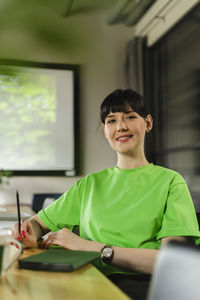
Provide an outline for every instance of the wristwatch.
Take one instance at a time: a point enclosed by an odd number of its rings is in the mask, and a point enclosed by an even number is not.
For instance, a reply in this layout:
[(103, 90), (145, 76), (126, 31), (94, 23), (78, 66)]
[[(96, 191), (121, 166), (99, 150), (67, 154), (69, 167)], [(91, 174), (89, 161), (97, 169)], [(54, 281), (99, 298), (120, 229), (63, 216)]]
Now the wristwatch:
[(110, 264), (112, 261), (114, 255), (114, 251), (113, 247), (109, 245), (105, 245), (101, 250), (101, 260), (105, 263)]

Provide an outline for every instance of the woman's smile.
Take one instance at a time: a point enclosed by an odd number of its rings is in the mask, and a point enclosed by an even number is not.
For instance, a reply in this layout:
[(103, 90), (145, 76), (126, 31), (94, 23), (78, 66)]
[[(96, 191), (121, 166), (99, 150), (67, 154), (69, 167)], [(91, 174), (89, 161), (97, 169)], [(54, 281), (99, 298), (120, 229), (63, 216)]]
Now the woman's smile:
[(132, 134), (128, 135), (127, 134), (125, 135), (121, 135), (116, 138), (116, 141), (120, 143), (125, 143), (131, 140), (129, 139), (132, 139), (133, 135)]

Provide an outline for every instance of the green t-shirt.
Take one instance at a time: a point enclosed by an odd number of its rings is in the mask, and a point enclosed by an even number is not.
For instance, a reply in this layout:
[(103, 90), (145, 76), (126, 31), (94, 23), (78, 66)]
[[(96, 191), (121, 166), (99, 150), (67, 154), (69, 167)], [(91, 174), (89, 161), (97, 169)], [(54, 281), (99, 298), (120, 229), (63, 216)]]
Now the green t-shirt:
[[(39, 212), (39, 216), (43, 223), (52, 231), (56, 231), (65, 227), (71, 229), (78, 224), (80, 228), (80, 236), (85, 239), (115, 246), (131, 248), (140, 248), (159, 249), (161, 244), (160, 238), (172, 236), (183, 236), (200, 237), (200, 233), (192, 200), (186, 183), (182, 176), (176, 172), (153, 164), (151, 164), (134, 169), (120, 169), (116, 167), (106, 169), (100, 172), (92, 173), (76, 182), (71, 188), (56, 201), (51, 204), (50, 206)], [(104, 264), (101, 266), (104, 273), (123, 272), (121, 269)]]

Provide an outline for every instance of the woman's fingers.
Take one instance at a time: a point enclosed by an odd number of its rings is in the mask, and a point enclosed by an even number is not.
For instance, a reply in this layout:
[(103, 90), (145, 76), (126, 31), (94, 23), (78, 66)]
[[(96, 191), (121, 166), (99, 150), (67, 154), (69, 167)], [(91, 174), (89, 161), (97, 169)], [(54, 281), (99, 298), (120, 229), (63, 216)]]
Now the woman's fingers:
[(28, 226), (30, 226), (28, 221), (26, 220), (22, 220), (21, 225), (21, 232), (19, 232), (19, 228), (18, 223), (16, 223), (14, 224), (14, 228), (12, 232), (13, 233), (13, 237), (16, 239), (18, 239), (18, 237), (24, 237), (25, 239), (26, 235), (26, 232), (28, 228)]
[(52, 232), (48, 234), (41, 243), (42, 244), (40, 244), (42, 248), (47, 248), (50, 244), (50, 243), (53, 239), (53, 238), (55, 235), (56, 234)]
[[(25, 248), (32, 247), (36, 246), (37, 242), (35, 235), (33, 233), (32, 227), (30, 222), (27, 220), (23, 219), (21, 223), (21, 232), (19, 232), (19, 228), (18, 223), (15, 223), (13, 229), (12, 234), (14, 238), (15, 239), (23, 242)], [(17, 244), (13, 243), (13, 245), (17, 247)]]
[(13, 237), (18, 240), (22, 239), (21, 238), (20, 231), (19, 233), (18, 223), (15, 223), (13, 229), (12, 234), (13, 232)]
[(49, 233), (39, 245), (40, 248), (47, 248), (51, 245), (57, 245), (62, 246), (62, 240), (59, 234), (61, 232), (57, 231), (59, 232), (53, 232)]
[(14, 246), (18, 249), (19, 249), (19, 245), (17, 243), (13, 242), (9, 243), (13, 246)]

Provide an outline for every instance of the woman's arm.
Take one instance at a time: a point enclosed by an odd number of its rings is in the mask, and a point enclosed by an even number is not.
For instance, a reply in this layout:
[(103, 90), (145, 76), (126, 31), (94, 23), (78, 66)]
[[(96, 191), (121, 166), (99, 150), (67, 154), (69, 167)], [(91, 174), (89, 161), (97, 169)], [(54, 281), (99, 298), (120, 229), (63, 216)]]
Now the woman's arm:
[[(148, 274), (152, 274), (154, 266), (159, 250), (148, 249), (144, 248), (127, 248), (113, 247), (114, 249), (114, 256), (112, 264), (120, 267), (123, 268)], [(165, 244), (170, 240), (175, 240), (183, 242), (187, 240), (183, 237), (166, 237), (168, 238), (163, 238), (161, 244), (163, 248), (164, 243)]]
[[(158, 254), (159, 250), (139, 248), (127, 248), (117, 247), (113, 246), (114, 254), (112, 264), (117, 266), (128, 270), (135, 271), (148, 274), (151, 274)], [(85, 240), (81, 238), (75, 234), (69, 231), (68, 229), (64, 228), (64, 229), (48, 234), (43, 243), (43, 247), (46, 248), (51, 245), (59, 245), (71, 250), (75, 250), (92, 251), (101, 252), (101, 250), (105, 245), (102, 243)], [(170, 240), (186, 241), (185, 237), (168, 237), (162, 239), (162, 246)]]

